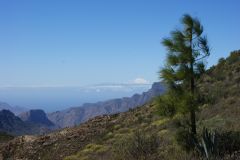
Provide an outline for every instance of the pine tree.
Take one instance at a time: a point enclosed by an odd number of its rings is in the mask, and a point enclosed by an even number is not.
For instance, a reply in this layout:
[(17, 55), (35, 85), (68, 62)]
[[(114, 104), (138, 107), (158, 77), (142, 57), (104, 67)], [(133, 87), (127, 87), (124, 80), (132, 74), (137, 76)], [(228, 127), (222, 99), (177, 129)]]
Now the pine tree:
[(205, 58), (209, 56), (210, 53), (207, 38), (206, 36), (203, 36), (203, 27), (200, 22), (197, 18), (193, 18), (189, 15), (185, 14), (181, 20), (181, 24), (183, 25), (183, 29), (178, 29), (171, 32), (171, 38), (164, 38), (161, 43), (166, 47), (167, 51), (167, 59), (166, 64), (164, 68), (160, 70), (160, 77), (165, 81), (169, 88), (169, 92), (174, 93), (174, 96), (179, 96), (180, 100), (185, 102), (184, 105), (188, 105), (187, 107), (190, 114), (191, 133), (196, 134), (196, 114), (195, 116), (196, 109), (195, 96), (197, 95), (196, 84), (196, 79), (204, 72), (205, 64)]

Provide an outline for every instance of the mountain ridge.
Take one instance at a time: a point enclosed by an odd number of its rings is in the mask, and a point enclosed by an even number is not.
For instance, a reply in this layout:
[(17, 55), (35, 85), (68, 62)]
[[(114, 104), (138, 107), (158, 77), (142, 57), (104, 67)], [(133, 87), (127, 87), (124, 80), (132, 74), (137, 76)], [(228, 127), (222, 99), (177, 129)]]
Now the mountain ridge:
[(148, 102), (154, 97), (164, 93), (165, 89), (164, 84), (159, 82), (155, 82), (149, 90), (140, 94), (135, 94), (131, 97), (126, 97), (108, 100), (95, 103), (86, 103), (79, 107), (73, 107), (65, 110), (53, 112), (48, 114), (48, 118), (55, 124), (61, 128), (74, 126), (84, 122), (96, 116), (108, 114), (113, 114), (121, 112), (124, 112), (128, 110), (144, 104)]

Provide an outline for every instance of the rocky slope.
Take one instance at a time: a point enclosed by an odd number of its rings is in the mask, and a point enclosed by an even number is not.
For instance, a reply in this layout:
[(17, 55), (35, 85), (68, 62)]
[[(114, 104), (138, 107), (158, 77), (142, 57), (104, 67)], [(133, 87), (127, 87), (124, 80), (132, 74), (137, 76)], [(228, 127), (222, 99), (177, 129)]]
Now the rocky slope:
[(41, 136), (23, 136), (16, 138), (6, 145), (3, 145), (0, 150), (0, 160), (9, 158), (26, 160), (29, 159), (35, 159), (58, 160), (62, 159), (67, 156), (75, 153), (88, 144), (92, 142), (97, 141), (101, 137), (103, 138), (110, 130), (114, 130), (115, 126), (129, 122), (129, 127), (134, 125), (138, 126), (138, 117), (132, 115), (136, 113), (145, 115), (149, 115), (152, 113), (153, 109), (149, 104), (144, 107), (138, 108), (129, 112), (122, 113), (115, 115), (107, 116), (99, 116), (84, 123), (77, 127), (71, 128), (66, 128), (60, 131)]
[(127, 97), (119, 99), (114, 99), (102, 102), (94, 103), (87, 103), (79, 107), (71, 108), (69, 109), (48, 114), (48, 118), (54, 123), (58, 126), (63, 127), (61, 128), (65, 127), (74, 126), (84, 122), (96, 116), (108, 114), (113, 114), (127, 111), (128, 110), (144, 104), (148, 102), (154, 97), (164, 93), (165, 89), (163, 84), (161, 83), (154, 83), (149, 91), (145, 92), (141, 94), (136, 94), (131, 97)]

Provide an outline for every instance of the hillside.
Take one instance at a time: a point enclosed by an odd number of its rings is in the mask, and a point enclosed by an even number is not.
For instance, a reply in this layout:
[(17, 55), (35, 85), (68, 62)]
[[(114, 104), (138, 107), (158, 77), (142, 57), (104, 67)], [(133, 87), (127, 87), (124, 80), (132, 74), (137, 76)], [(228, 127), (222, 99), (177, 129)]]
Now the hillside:
[[(68, 128), (43, 136), (24, 136), (16, 138), (8, 143), (1, 146), (0, 153), (0, 159), (20, 159), (24, 160), (28, 159), (61, 160), (59, 159), (72, 160), (98, 160), (107, 159), (111, 160), (124, 159), (142, 159), (155, 160), (159, 159), (170, 160), (194, 160), (199, 159), (193, 154), (185, 152), (175, 139), (175, 135), (180, 124), (185, 118), (181, 115), (177, 115), (172, 118), (167, 118), (161, 117), (156, 114), (156, 107), (154, 102), (150, 102), (141, 107), (135, 108), (123, 113), (106, 116), (100, 116), (92, 119), (78, 126), (72, 128)], [(199, 81), (198, 86), (204, 95), (205, 102), (200, 108), (197, 117), (197, 124), (199, 128), (205, 127), (216, 130), (240, 131), (240, 127), (239, 123), (240, 119), (240, 97), (240, 51), (232, 52), (228, 59), (221, 59), (218, 65), (211, 67)], [(240, 159), (237, 151), (234, 160)], [(136, 148), (136, 141), (140, 148)], [(225, 159), (231, 159), (231, 157), (226, 156)], [(148, 150), (148, 154), (144, 153)]]
[(86, 122), (77, 127), (71, 128), (67, 128), (60, 131), (49, 134), (45, 136), (37, 136), (39, 137), (31, 136), (23, 136), (16, 138), (9, 143), (11, 150), (9, 150), (3, 146), (0, 153), (4, 157), (14, 158), (18, 158), (22, 157), (30, 159), (36, 159), (41, 156), (44, 159), (56, 159), (54, 160), (62, 159), (66, 156), (73, 154), (82, 149), (88, 144), (95, 141), (96, 143), (98, 140), (102, 141), (100, 137), (108, 137), (109, 132), (114, 131), (119, 132), (117, 131), (123, 132), (115, 136), (124, 136), (124, 132), (125, 133), (129, 131), (128, 127), (139, 127), (144, 125), (140, 123), (142, 115), (144, 116), (152, 114), (152, 108), (149, 104), (144, 107), (138, 108), (130, 111), (130, 112), (121, 113), (116, 115), (108, 116), (103, 116), (97, 117)]
[(161, 83), (155, 83), (151, 86), (153, 87), (147, 91), (141, 94), (136, 94), (131, 97), (127, 97), (116, 99), (109, 100), (101, 102), (93, 103), (86, 103), (79, 107), (76, 107), (64, 110), (51, 113), (48, 114), (48, 117), (53, 123), (62, 128), (65, 127), (71, 127), (79, 124), (85, 122), (91, 118), (101, 115), (108, 114), (113, 114), (121, 112), (124, 112), (130, 109), (135, 107), (140, 106), (148, 102), (154, 97), (160, 95), (164, 93), (165, 89), (164, 85)]
[(221, 58), (216, 66), (211, 67), (204, 76), (200, 79), (199, 86), (206, 98), (208, 103), (203, 106), (201, 111), (199, 115), (199, 125), (210, 126), (216, 129), (233, 130), (240, 131), (240, 123), (238, 123), (240, 120), (240, 61), (240, 50), (238, 51), (231, 52), (231, 55), (225, 59)]

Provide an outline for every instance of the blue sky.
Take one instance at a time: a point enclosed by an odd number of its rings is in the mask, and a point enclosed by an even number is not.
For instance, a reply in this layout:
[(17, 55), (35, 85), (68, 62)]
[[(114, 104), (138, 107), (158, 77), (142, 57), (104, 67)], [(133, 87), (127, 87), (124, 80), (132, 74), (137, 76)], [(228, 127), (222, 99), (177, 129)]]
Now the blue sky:
[(163, 66), (166, 51), (160, 43), (161, 39), (169, 35), (169, 32), (179, 26), (179, 20), (184, 13), (188, 13), (199, 18), (205, 28), (205, 32), (208, 36), (212, 50), (208, 65), (210, 66), (216, 63), (220, 57), (226, 57), (233, 50), (239, 49), (240, 23), (239, 0), (201, 0), (164, 0), (86, 0), (43, 0), (39, 1), (29, 0), (0, 0), (0, 87), (9, 86), (19, 87), (24, 86), (81, 86), (105, 83), (150, 83), (158, 80), (158, 69)]

